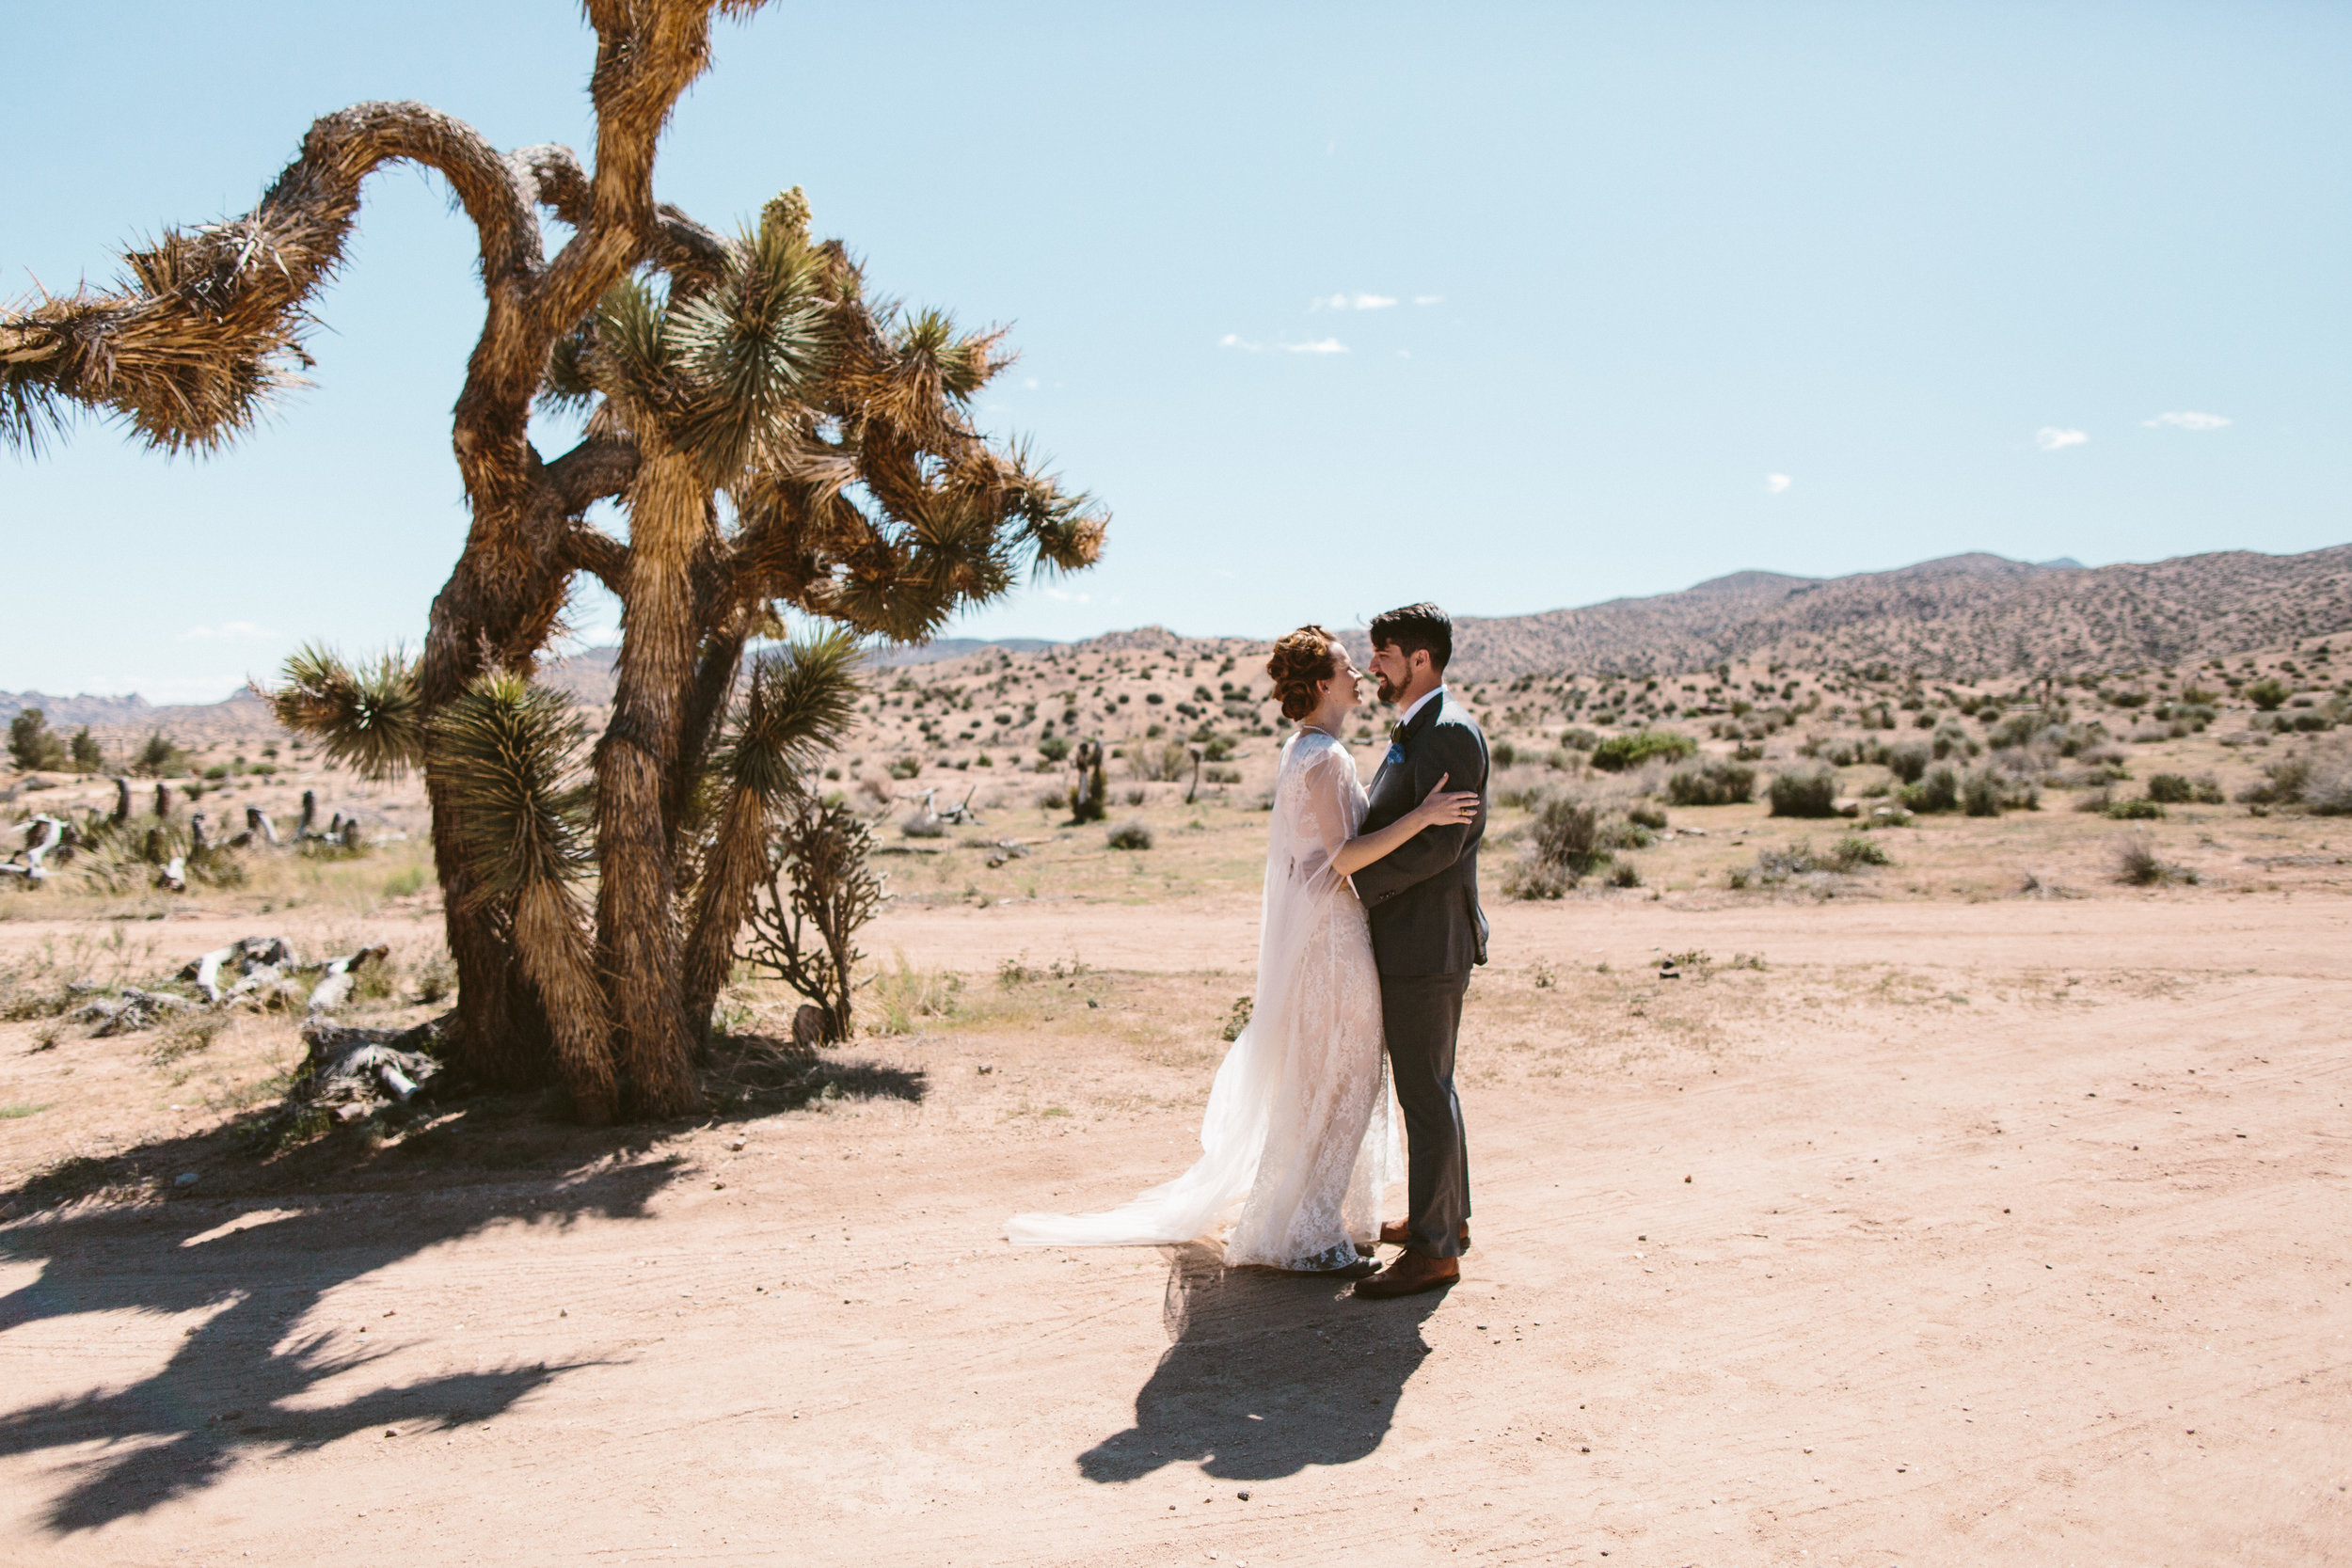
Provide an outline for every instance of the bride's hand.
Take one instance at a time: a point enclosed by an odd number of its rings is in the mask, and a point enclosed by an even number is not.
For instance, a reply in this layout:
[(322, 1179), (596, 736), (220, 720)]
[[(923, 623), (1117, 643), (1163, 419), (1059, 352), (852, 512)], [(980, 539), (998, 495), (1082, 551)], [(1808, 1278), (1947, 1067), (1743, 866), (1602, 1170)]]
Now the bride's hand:
[(1421, 827), (1465, 824), (1475, 818), (1480, 798), (1476, 792), (1447, 793), (1444, 788), (1451, 775), (1442, 775), (1413, 813)]

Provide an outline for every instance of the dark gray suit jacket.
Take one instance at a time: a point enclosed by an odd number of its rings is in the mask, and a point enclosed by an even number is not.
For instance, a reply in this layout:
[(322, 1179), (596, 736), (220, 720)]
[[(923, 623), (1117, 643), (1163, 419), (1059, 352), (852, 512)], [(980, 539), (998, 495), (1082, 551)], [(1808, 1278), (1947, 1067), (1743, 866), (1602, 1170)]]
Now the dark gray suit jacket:
[(1352, 880), (1368, 913), (1377, 969), (1384, 975), (1467, 974), (1472, 965), (1486, 963), (1487, 927), (1478, 902), (1477, 854), (1487, 815), (1488, 753), (1483, 732), (1450, 692), (1423, 706), (1391, 747), (1370, 787), (1365, 833), (1391, 824), (1421, 802), (1442, 774), (1449, 777), (1448, 790), (1476, 790), (1481, 797), (1475, 818), (1469, 823), (1425, 829), (1387, 856), (1357, 872)]

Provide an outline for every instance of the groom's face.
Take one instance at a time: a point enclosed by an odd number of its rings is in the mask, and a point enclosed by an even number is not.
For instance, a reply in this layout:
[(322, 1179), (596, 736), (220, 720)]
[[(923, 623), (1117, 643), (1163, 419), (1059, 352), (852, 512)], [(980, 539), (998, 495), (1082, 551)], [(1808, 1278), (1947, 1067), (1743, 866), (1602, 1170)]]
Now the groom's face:
[(1371, 660), (1371, 672), (1376, 683), (1377, 695), (1383, 703), (1394, 704), (1412, 682), (1412, 662), (1410, 657), (1391, 643), (1375, 646)]

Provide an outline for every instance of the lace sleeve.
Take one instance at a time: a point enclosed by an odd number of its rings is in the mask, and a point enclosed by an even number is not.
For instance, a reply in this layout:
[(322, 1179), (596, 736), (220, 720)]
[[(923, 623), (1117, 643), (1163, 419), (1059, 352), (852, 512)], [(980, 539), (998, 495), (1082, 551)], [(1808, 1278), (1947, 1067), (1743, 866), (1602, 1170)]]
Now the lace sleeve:
[(1361, 816), (1361, 799), (1352, 757), (1343, 746), (1326, 743), (1295, 764), (1283, 802), (1283, 822), (1291, 880), (1313, 891), (1327, 892), (1342, 879), (1332, 866), (1333, 858), (1358, 831)]

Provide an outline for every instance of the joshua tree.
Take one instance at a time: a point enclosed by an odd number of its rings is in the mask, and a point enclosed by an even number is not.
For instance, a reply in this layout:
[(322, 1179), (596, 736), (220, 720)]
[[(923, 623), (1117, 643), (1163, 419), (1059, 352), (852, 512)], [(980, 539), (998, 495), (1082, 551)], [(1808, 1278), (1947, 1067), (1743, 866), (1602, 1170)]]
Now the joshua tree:
[[(712, 13), (749, 14), (760, 0), (588, 0), (599, 51), (590, 87), (598, 123), (593, 170), (561, 146), (500, 153), (469, 126), (418, 103), (364, 103), (316, 121), (296, 156), (246, 217), (162, 235), (112, 293), (43, 297), (0, 315), (0, 435), (30, 451), (79, 406), (112, 412), (162, 450), (213, 449), (236, 436), (301, 366), (307, 302), (337, 265), (368, 173), (404, 160), (442, 174), (477, 229), (487, 314), (454, 412), (453, 446), (473, 517), (466, 545), (433, 609), (421, 657), (350, 664), (320, 649), (296, 656), (274, 699), (282, 721), (323, 738), (328, 755), (377, 777), (422, 767), (459, 989), (458, 1043), (469, 1069), (490, 1084), (568, 1083), (583, 1117), (679, 1115), (697, 1101), (690, 1060), (799, 768), (847, 724), (853, 705), (853, 633), (918, 641), (963, 605), (1005, 593), (1023, 568), (1083, 568), (1101, 547), (1101, 513), (1037, 470), (1025, 451), (992, 449), (968, 422), (968, 399), (1007, 363), (998, 333), (959, 334), (947, 317), (872, 298), (841, 244), (812, 241), (799, 191), (770, 200), (755, 225), (729, 239), (653, 200), (654, 149), (675, 99), (706, 67)], [(624, 606), (615, 705), (580, 785), (572, 771), (577, 734), (531, 676), (581, 572), (609, 586)], [(551, 462), (532, 448), (525, 427), (539, 402), (587, 410), (585, 439)], [(779, 635), (787, 610), (834, 627), (743, 667), (755, 641)], [(583, 519), (605, 498), (618, 498), (629, 519), (626, 542)], [(542, 214), (571, 230), (553, 257), (542, 247)], [(591, 858), (599, 871), (592, 924), (579, 888)]]

